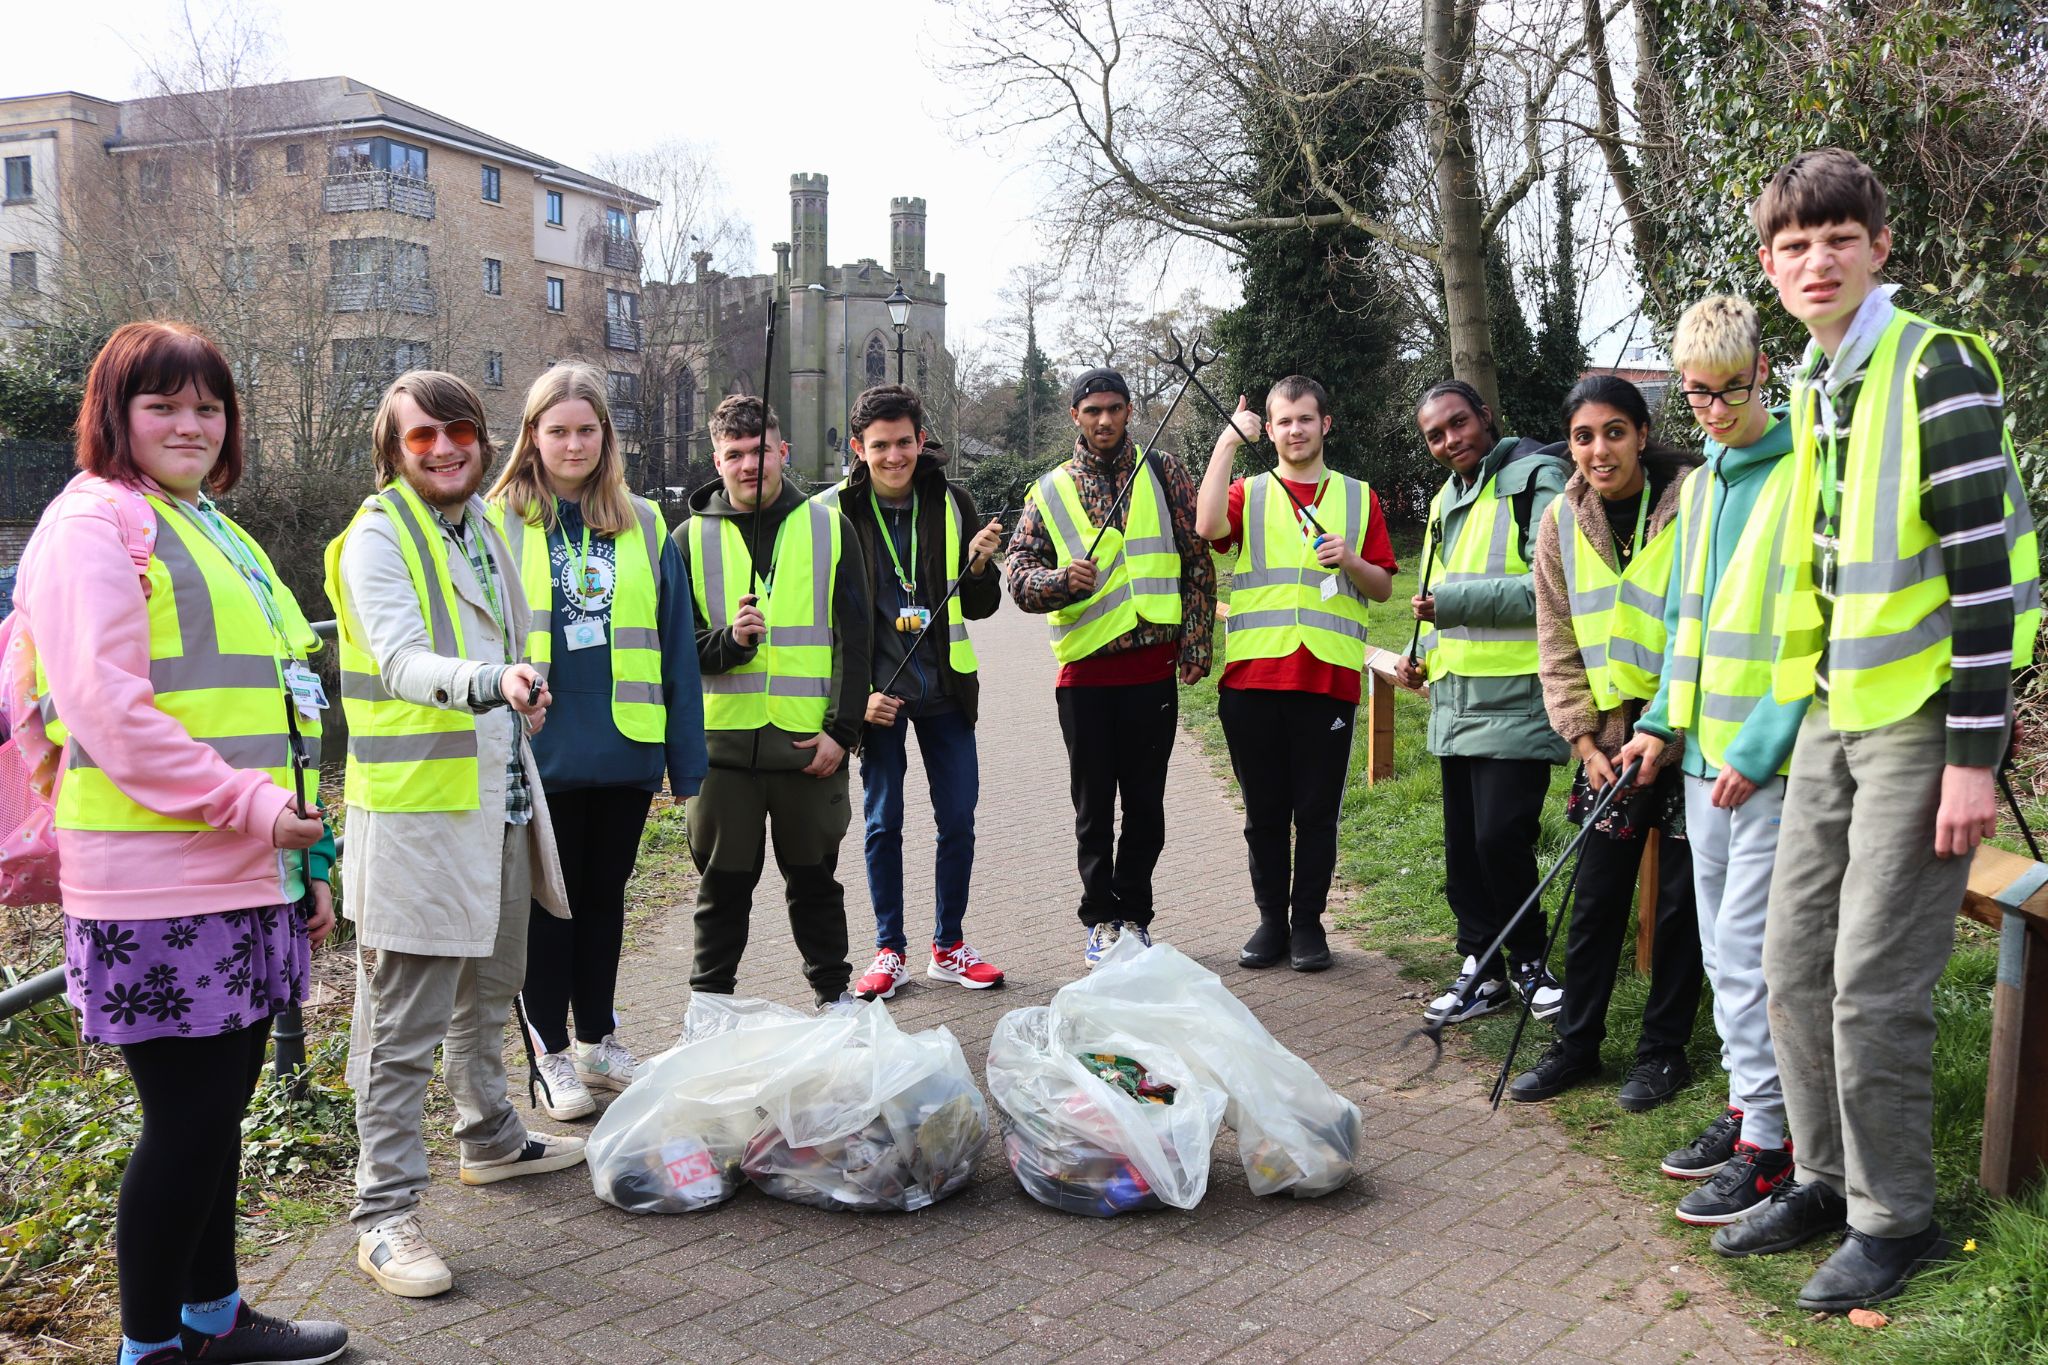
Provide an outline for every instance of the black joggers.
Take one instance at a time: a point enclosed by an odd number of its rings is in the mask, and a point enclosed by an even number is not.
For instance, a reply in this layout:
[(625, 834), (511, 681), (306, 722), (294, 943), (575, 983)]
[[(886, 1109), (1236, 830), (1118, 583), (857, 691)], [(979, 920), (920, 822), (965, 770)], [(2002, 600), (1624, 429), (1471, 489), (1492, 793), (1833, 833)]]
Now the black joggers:
[[(1457, 949), (1462, 956), (1480, 957), (1539, 882), (1535, 850), (1553, 768), (1548, 761), (1441, 756), (1447, 896), (1457, 922)], [(1544, 919), (1532, 910), (1508, 939), (1503, 950), (1511, 965), (1540, 960), (1544, 944)], [(1478, 964), (1482, 976), (1503, 977), (1508, 965), (1496, 960)]]
[(548, 1052), (564, 1052), (569, 1044), (568, 1019), (573, 1005), (576, 1039), (594, 1045), (613, 1032), (615, 991), (623, 934), (626, 885), (633, 870), (653, 793), (629, 786), (569, 789), (548, 795), (549, 813), (572, 917), (564, 921), (534, 905), (530, 920), (526, 974), (521, 995), (530, 1024)]
[[(1171, 677), (1158, 682), (1118, 686), (1056, 688), (1058, 715), (1069, 758), (1082, 894), (1078, 916), (1085, 925), (1121, 920), (1145, 928), (1153, 919), (1152, 876), (1165, 840), (1164, 790), (1176, 732), (1178, 702), (1177, 681)], [(1121, 799), (1122, 825), (1120, 837), (1116, 812)]]
[(1245, 831), (1254, 899), (1263, 919), (1312, 921), (1324, 912), (1336, 861), (1339, 816), (1351, 751), (1356, 705), (1319, 693), (1224, 687), (1219, 692), (1219, 714), (1245, 807)]

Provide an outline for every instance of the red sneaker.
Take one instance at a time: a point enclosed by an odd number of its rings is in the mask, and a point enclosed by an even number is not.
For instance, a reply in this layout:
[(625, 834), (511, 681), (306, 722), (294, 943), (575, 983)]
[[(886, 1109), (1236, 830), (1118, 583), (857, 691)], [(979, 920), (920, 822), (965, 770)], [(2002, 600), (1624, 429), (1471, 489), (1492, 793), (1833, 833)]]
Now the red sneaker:
[(908, 980), (908, 971), (903, 955), (895, 949), (883, 948), (878, 953), (868, 972), (854, 984), (854, 994), (863, 1000), (888, 999)]
[(1002, 985), (1005, 975), (997, 968), (981, 959), (963, 940), (948, 947), (934, 942), (932, 949), (932, 960), (926, 972), (928, 978), (955, 983), (969, 989), (982, 989)]

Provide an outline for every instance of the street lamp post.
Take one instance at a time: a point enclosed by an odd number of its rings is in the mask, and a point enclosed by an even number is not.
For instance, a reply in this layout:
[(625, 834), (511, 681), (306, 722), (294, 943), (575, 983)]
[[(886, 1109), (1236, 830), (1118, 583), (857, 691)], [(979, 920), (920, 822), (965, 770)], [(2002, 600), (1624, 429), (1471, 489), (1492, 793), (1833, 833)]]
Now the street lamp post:
[(900, 386), (904, 381), (905, 334), (907, 329), (911, 300), (905, 292), (899, 278), (892, 292), (885, 301), (887, 309), (896, 333), (896, 381)]

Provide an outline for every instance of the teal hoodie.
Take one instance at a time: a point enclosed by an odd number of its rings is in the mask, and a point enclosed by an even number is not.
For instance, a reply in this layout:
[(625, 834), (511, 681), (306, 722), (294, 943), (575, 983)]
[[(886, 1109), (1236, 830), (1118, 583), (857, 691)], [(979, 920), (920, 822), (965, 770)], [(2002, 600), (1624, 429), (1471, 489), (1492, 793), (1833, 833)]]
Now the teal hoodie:
[[(1791, 428), (1774, 409), (1772, 426), (1751, 446), (1729, 449), (1710, 439), (1706, 444), (1706, 462), (1690, 477), (1718, 479), (1713, 541), (1706, 566), (1704, 598), (1711, 605), (1719, 586), (1722, 570), (1734, 553), (1753, 513), (1761, 488), (1774, 468), (1791, 450)], [(1730, 743), (1725, 756), (1730, 766), (1760, 784), (1776, 773), (1791, 751), (1809, 699), (1784, 704), (1767, 695), (1759, 701)], [(1674, 733), (1669, 724), (1669, 672), (1666, 668), (1654, 696), (1635, 728), (1669, 741)], [(1677, 637), (1683, 566), (1682, 557), (1673, 564), (1673, 578), (1666, 596), (1665, 623), (1669, 640)], [(1706, 761), (1698, 744), (1685, 745), (1681, 770), (1689, 776), (1709, 780), (1718, 777), (1718, 770)]]

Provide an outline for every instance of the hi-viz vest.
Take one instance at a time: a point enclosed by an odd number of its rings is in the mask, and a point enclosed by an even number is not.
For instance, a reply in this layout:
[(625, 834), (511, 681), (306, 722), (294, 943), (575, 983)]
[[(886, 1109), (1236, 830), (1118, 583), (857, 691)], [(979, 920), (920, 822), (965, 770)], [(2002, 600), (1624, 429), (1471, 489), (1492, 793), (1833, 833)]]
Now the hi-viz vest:
[[(1594, 701), (1600, 711), (1616, 709), (1626, 699), (1647, 700), (1655, 696), (1666, 642), (1664, 608), (1678, 538), (1671, 524), (1648, 536), (1647, 543), (1638, 547), (1627, 568), (1617, 573), (1586, 536), (1567, 497), (1559, 496), (1546, 512), (1557, 524), (1562, 569), (1570, 607), (1572, 628)], [(1647, 478), (1639, 496), (1647, 500), (1653, 496)]]
[[(1271, 471), (1244, 481), (1242, 538), (1233, 570), (1230, 609), (1225, 621), (1225, 662), (1288, 657), (1305, 645), (1315, 657), (1330, 665), (1356, 671), (1364, 669), (1367, 628), (1367, 605), (1346, 573), (1320, 566), (1312, 545), (1313, 527), (1305, 533), (1294, 501)], [(1370, 514), (1371, 496), (1367, 483), (1332, 471), (1320, 501), (1312, 510), (1323, 530), (1348, 546), (1358, 545)], [(1334, 579), (1337, 589), (1326, 597), (1322, 587)]]
[[(945, 636), (949, 643), (948, 662), (954, 673), (971, 674), (978, 672), (978, 664), (965, 621), (959, 618), (956, 589), (964, 534), (959, 506), (948, 485), (945, 497), (947, 511), (944, 562), (947, 574), (941, 599), (946, 604), (936, 610), (930, 629), (938, 629), (943, 619)], [(848, 480), (842, 480), (813, 499), (836, 511), (840, 509), (841, 495), (848, 486)], [(914, 576), (922, 567), (914, 564), (908, 567)], [(886, 550), (881, 557), (886, 561)]]
[[(643, 553), (634, 554), (625, 535), (615, 539), (615, 583), (610, 608), (610, 655), (612, 679), (612, 715), (615, 726), (627, 739), (658, 744), (666, 738), (666, 716), (662, 685), (661, 645), (658, 628), (660, 560), (663, 530), (658, 509), (644, 498), (628, 497), (638, 524), (637, 546)], [(504, 505), (492, 504), (490, 518), (506, 536), (516, 575), (522, 584), (532, 614), (525, 655), (545, 679), (552, 662), (553, 573), (546, 528), (523, 518), (514, 527)]]
[[(1088, 656), (1135, 627), (1140, 619), (1164, 625), (1178, 625), (1182, 619), (1180, 588), (1181, 559), (1175, 543), (1170, 509), (1163, 481), (1155, 474), (1144, 451), (1133, 442), (1132, 449), (1139, 466), (1127, 498), (1126, 527), (1104, 529), (1094, 557), (1098, 567), (1096, 590), (1091, 595), (1048, 614), (1054, 655), (1062, 665)], [(1060, 565), (1088, 556), (1098, 529), (1088, 518), (1069, 464), (1043, 475), (1026, 496), (1037, 504)]]
[(466, 811), (480, 808), (478, 746), (474, 716), (464, 703), (445, 708), (411, 702), (388, 693), (361, 626), (349, 608), (341, 580), (341, 558), (346, 539), (366, 516), (383, 515), (391, 519), (433, 653), (456, 658), (466, 653), (457, 598), (450, 575), (446, 540), (436, 515), (401, 478), (365, 500), (345, 530), (327, 546), (325, 590), (336, 612), (343, 709), (349, 728), (344, 787), (345, 803), (372, 812), (403, 813)]
[[(1814, 534), (1825, 459), (1816, 425), (1818, 393), (1810, 378), (1796, 383), (1791, 402), (1796, 479), (1787, 510), (1792, 522), (1784, 539), (1781, 617), (1784, 635), (1774, 674), (1774, 693), (1782, 702), (1813, 694), (1822, 651), (1827, 653), (1829, 722), (1842, 731), (1863, 731), (1898, 722), (1918, 710), (1952, 675), (1951, 601), (1937, 534), (1920, 513), (1920, 417), (1914, 382), (1924, 350), (1937, 336), (1953, 336), (1978, 356), (2003, 388), (1995, 358), (1982, 340), (1898, 309), (1869, 359), (1842, 456), (1835, 596), (1829, 621), (1820, 611)], [(2014, 609), (2013, 666), (2029, 665), (2041, 613), (2036, 534), (2008, 429), (2003, 441), (2006, 466), (2005, 527)]]
[[(1795, 466), (1788, 454), (1766, 476), (1734, 552), (1721, 571), (1712, 603), (1705, 602), (1707, 566), (1715, 540), (1716, 476), (1705, 467), (1683, 488), (1678, 513), (1680, 615), (1669, 657), (1669, 724), (1685, 733), (1708, 763), (1723, 768), (1727, 749), (1759, 701), (1771, 692), (1779, 640), (1777, 574), (1788, 523), (1786, 511), (1795, 479)], [(1789, 753), (1777, 773), (1790, 773)]]
[[(158, 529), (148, 564), (149, 675), (156, 706), (236, 769), (259, 769), (286, 791), (294, 790), (283, 661), (306, 658), (320, 643), (260, 545), (230, 521), (226, 525), (263, 572), (283, 638), (253, 594), (254, 586), (200, 526), (195, 512), (174, 499), (149, 494)], [(78, 830), (200, 832), (215, 828), (204, 822), (167, 816), (140, 804), (124, 793), (70, 734), (48, 699), (48, 681), (39, 661), (36, 682), (49, 739), (64, 746), (64, 772), (56, 794), (54, 820), (57, 827)], [(309, 768), (298, 790), (309, 810), (317, 801), (320, 722), (299, 717), (299, 729), (307, 741)]]
[[(833, 614), (832, 590), (842, 551), (840, 514), (815, 498), (793, 508), (779, 523), (770, 559), (770, 574), (759, 579), (760, 607), (768, 632), (748, 663), (721, 674), (702, 674), (706, 730), (751, 730), (770, 725), (792, 733), (813, 734), (823, 730), (831, 685)], [(688, 521), (692, 590), (700, 618), (713, 630), (728, 628), (749, 588), (749, 550), (744, 517), (696, 516)]]
[[(1454, 584), (1528, 574), (1529, 566), (1522, 556), (1511, 500), (1498, 495), (1497, 474), (1489, 476), (1468, 508), (1456, 543), (1445, 557), (1440, 541), (1444, 503), (1453, 483), (1448, 480), (1431, 501), (1424, 551), (1425, 574), (1433, 556), (1440, 569), (1428, 579), (1433, 584)], [(1419, 637), (1429, 680), (1435, 681), (1447, 673), (1469, 676), (1503, 677), (1536, 673), (1539, 665), (1535, 624), (1513, 627), (1457, 627), (1439, 630), (1432, 622), (1422, 622)]]

